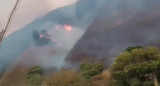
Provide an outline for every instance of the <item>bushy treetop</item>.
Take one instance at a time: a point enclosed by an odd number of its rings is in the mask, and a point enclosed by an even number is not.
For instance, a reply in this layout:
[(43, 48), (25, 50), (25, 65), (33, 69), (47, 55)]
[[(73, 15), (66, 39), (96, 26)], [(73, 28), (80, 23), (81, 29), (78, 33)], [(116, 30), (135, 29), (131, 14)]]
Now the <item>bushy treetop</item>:
[[(130, 86), (131, 84), (129, 83), (134, 81), (132, 80), (138, 81), (136, 82), (141, 82), (141, 85), (147, 82), (152, 82), (152, 84), (155, 84), (155, 79), (157, 80), (159, 79), (157, 79), (160, 74), (159, 75), (160, 65), (160, 50), (158, 48), (152, 47), (151, 47), (144, 48), (136, 48), (130, 51), (126, 51), (121, 54), (116, 58), (114, 63), (111, 69), (111, 73), (113, 77), (119, 85), (116, 86), (120, 86), (120, 83), (126, 86)], [(152, 86), (151, 84), (150, 86)]]

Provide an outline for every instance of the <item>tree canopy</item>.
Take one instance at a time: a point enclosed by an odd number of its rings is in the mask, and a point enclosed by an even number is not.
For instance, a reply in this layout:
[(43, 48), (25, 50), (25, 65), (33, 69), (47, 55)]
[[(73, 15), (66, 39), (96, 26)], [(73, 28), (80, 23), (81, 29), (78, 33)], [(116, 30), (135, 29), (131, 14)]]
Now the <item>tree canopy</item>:
[(37, 66), (30, 68), (29, 72), (28, 70), (27, 79), (28, 81), (30, 86), (40, 86), (42, 83), (42, 74), (43, 70), (40, 66)]
[(102, 64), (100, 63), (94, 63), (90, 64), (92, 63), (83, 62), (80, 67), (82, 75), (89, 79), (90, 78), (101, 73), (102, 73), (102, 72), (104, 68)]
[(114, 82), (115, 86), (157, 86), (160, 74), (159, 72), (160, 66), (160, 50), (158, 48), (152, 47), (151, 47), (144, 48), (137, 48), (127, 51), (126, 51), (121, 54), (116, 58), (114, 63), (112, 67), (111, 68), (111, 74), (114, 80)]
[(135, 49), (144, 48), (141, 46), (133, 46), (129, 47), (125, 50), (129, 52)]

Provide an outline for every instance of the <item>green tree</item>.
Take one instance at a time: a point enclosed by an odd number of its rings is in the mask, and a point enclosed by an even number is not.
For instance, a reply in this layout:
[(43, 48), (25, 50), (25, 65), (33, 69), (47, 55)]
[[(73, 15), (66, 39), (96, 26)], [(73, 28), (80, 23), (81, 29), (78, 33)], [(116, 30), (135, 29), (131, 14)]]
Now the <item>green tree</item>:
[(129, 52), (135, 49), (144, 48), (141, 46), (133, 46), (129, 47), (125, 50)]
[(37, 66), (33, 67), (29, 70), (28, 75), (33, 74), (42, 74), (43, 70), (40, 66)]
[(114, 80), (114, 82), (115, 86), (158, 86), (159, 79), (158, 78), (160, 75), (160, 71), (159, 73), (160, 67), (160, 50), (157, 48), (153, 47), (150, 47), (143, 49), (144, 48), (140, 48), (134, 49), (130, 51), (126, 51), (121, 54), (116, 58), (114, 63), (111, 68), (111, 74)]
[(39, 66), (34, 66), (36, 67), (32, 67), (28, 72), (27, 77), (27, 81), (29, 82), (29, 86), (40, 86), (42, 83), (42, 75), (43, 69)]
[(83, 62), (80, 66), (81, 71), (82, 75), (86, 77), (88, 79), (89, 79), (94, 76), (99, 74), (102, 73), (102, 72), (104, 68), (102, 64), (100, 63), (96, 63), (90, 64), (92, 63)]

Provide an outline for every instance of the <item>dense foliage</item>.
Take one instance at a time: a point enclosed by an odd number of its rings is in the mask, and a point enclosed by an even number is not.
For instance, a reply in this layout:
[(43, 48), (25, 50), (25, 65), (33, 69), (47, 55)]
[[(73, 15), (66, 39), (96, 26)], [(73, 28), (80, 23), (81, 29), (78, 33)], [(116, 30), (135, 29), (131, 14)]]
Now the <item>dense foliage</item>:
[(153, 47), (149, 47), (144, 49), (142, 48), (137, 48), (133, 49), (130, 51), (126, 51), (121, 54), (116, 58), (114, 63), (111, 69), (111, 74), (114, 80), (114, 86), (158, 86), (159, 78), (160, 74), (159, 69), (160, 71), (160, 50), (157, 48)]
[[(48, 75), (46, 75), (42, 74), (43, 70), (40, 66), (36, 66), (31, 68), (25, 73), (24, 74), (26, 68), (18, 69), (20, 70), (14, 69), (18, 72), (12, 72), (13, 74), (8, 75), (10, 76), (14, 75), (14, 77), (16, 77), (17, 82), (12, 82), (10, 79), (14, 80), (14, 78), (8, 78), (8, 80), (1, 80), (0, 85), (5, 86), (12, 86), (10, 85), (23, 86), (21, 85), (28, 86), (158, 86), (160, 81), (160, 71), (159, 73), (160, 67), (160, 49), (155, 47), (150, 47), (144, 48), (140, 46), (136, 46), (134, 47), (130, 47), (128, 48), (118, 56), (116, 58), (109, 70), (104, 70), (103, 64), (99, 62), (84, 62), (80, 64), (79, 68), (80, 70), (63, 69), (54, 71), (54, 72)], [(20, 85), (17, 85), (17, 83), (20, 83)], [(23, 80), (24, 78), (25, 76), (25, 80)], [(17, 79), (20, 78), (21, 80)], [(10, 81), (10, 83), (7, 82)]]
[(43, 71), (41, 67), (39, 66), (34, 66), (36, 67), (32, 67), (29, 71), (27, 75), (27, 80), (30, 86), (40, 86), (42, 83), (42, 71)]
[(87, 85), (87, 83), (84, 77), (79, 73), (73, 70), (64, 70), (64, 69), (60, 71), (59, 72), (52, 76), (46, 77), (46, 80), (44, 82), (44, 86), (46, 85), (49, 86), (67, 86), (65, 85), (70, 86), (84, 86), (86, 83)]
[(141, 46), (133, 46), (129, 47), (125, 50), (129, 52), (135, 49), (144, 48)]
[(83, 62), (85, 63), (82, 63), (80, 67), (82, 75), (86, 77), (88, 79), (96, 75), (101, 74), (104, 68), (102, 64), (100, 63), (96, 63), (90, 64), (92, 63)]

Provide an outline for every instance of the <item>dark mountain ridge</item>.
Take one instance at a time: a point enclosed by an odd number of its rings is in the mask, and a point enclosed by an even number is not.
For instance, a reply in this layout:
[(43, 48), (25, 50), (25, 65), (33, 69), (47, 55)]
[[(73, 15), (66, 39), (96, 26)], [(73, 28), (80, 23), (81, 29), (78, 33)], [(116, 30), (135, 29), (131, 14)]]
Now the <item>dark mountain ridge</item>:
[(91, 58), (95, 60), (96, 61), (101, 61), (109, 67), (112, 63), (115, 57), (123, 51), (128, 47), (131, 46), (135, 46), (139, 45), (144, 46), (159, 46), (160, 44), (160, 37), (159, 39), (160, 29), (160, 1), (158, 0), (129, 0), (116, 0), (114, 1), (107, 1), (107, 5), (104, 6), (96, 17), (92, 24), (89, 27), (85, 33), (75, 45), (66, 58), (66, 60), (72, 64), (77, 65), (83, 61), (88, 59)]

